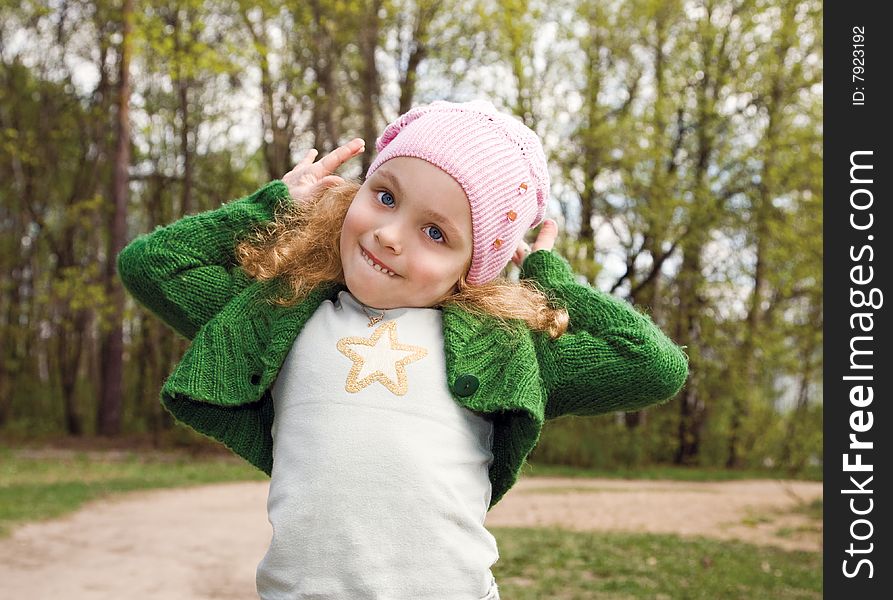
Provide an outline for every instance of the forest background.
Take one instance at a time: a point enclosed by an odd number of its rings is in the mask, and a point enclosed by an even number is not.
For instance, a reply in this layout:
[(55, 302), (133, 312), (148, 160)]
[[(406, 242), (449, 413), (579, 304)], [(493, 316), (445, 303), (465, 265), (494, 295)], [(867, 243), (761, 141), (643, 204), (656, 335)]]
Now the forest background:
[[(124, 295), (114, 269), (115, 254), (132, 238), (188, 214), (214, 208), (285, 174), (308, 147), (325, 152), (358, 135), (371, 147), (382, 126), (412, 106), (438, 99), (461, 101), (484, 98), (513, 113), (541, 135), (549, 158), (554, 191), (550, 214), (563, 229), (557, 248), (590, 284), (626, 299), (653, 318), (689, 355), (691, 377), (676, 398), (645, 411), (594, 418), (565, 417), (547, 424), (533, 461), (599, 469), (665, 464), (781, 470), (795, 476), (819, 471), (822, 459), (822, 2), (775, 0), (504, 0), (327, 0), (246, 2), (229, 0), (1, 2), (0, 25), (0, 438), (15, 442), (63, 438), (117, 438), (160, 446), (205, 443), (170, 419), (159, 403), (160, 387), (188, 344)], [(374, 154), (369, 152), (343, 174), (359, 178)]]

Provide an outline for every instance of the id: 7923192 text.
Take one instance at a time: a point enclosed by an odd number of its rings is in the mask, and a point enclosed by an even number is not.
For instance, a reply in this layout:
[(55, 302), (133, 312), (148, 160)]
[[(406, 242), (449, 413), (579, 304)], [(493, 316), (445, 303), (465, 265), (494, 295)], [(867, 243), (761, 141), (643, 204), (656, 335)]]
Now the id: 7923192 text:
[(854, 26), (852, 29), (852, 81), (854, 88), (852, 95), (852, 106), (863, 106), (865, 102), (865, 30), (864, 26)]

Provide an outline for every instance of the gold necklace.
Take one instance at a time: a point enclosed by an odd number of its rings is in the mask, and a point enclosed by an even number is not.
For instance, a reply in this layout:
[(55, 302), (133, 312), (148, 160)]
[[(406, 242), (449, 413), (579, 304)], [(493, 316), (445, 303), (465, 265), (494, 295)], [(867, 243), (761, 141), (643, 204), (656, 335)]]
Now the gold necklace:
[(366, 307), (362, 306), (364, 312), (369, 319), (367, 327), (372, 327), (383, 320), (385, 316), (385, 312), (383, 311), (378, 315), (370, 314)]

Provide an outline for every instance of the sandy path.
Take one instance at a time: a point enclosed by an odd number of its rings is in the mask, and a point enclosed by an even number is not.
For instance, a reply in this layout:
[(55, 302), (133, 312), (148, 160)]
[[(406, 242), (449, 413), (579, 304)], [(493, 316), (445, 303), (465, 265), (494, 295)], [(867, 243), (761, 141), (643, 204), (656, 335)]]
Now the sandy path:
[[(267, 484), (254, 482), (204, 486), (196, 488), (132, 493), (92, 503), (76, 513), (60, 519), (21, 526), (8, 538), (0, 540), (0, 598), (51, 598), (85, 599), (130, 598), (222, 599), (255, 597), (253, 571), (265, 552), (271, 533), (265, 510)], [(822, 497), (822, 483), (804, 482), (749, 481), (710, 483), (527, 478), (519, 483), (488, 515), (487, 526), (560, 526), (576, 530), (652, 532), (704, 536), (818, 551), (821, 546), (821, 532), (779, 537), (779, 528), (797, 529), (811, 524), (806, 518), (789, 512), (795, 505)]]

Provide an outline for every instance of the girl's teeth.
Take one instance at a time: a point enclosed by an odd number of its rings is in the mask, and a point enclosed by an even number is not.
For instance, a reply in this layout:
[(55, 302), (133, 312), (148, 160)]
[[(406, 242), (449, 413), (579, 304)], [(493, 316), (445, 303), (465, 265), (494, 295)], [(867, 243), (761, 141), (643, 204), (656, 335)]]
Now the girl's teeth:
[(366, 252), (361, 252), (364, 259), (367, 263), (378, 271), (386, 274), (392, 277), (396, 274), (382, 267), (376, 263), (369, 257), (364, 253)]

